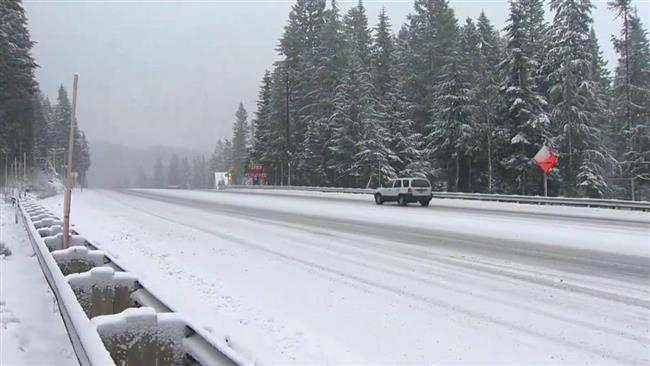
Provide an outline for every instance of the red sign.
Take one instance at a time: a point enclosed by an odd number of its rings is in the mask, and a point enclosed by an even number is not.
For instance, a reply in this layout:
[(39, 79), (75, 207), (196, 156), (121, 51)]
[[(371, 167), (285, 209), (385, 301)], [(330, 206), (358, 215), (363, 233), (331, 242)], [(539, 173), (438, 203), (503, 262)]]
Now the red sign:
[(261, 164), (249, 164), (244, 175), (245, 177), (253, 179), (259, 179), (266, 180), (267, 178), (267, 173), (263, 171), (263, 165)]
[(557, 161), (557, 157), (548, 146), (544, 145), (538, 152), (533, 159), (540, 169), (546, 174), (556, 165)]
[(262, 172), (263, 170), (263, 165), (261, 164), (249, 164), (247, 168), (247, 172)]
[(248, 172), (243, 175), (248, 178), (252, 178), (267, 179), (268, 176), (266, 172), (254, 173), (252, 173)]

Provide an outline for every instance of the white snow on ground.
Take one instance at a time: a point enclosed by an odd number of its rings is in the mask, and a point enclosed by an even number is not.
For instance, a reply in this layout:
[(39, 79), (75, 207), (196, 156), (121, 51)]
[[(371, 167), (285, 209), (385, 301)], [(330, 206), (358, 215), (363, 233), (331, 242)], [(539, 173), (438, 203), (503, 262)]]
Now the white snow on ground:
[[(430, 208), (421, 208), (416, 205), (396, 212), (374, 204), (371, 196), (339, 193), (324, 193), (325, 197), (338, 198), (338, 200), (325, 200), (315, 203), (311, 198), (299, 199), (303, 192), (289, 200), (283, 197), (258, 191), (254, 194), (235, 194), (179, 190), (159, 190), (156, 194), (252, 207), (272, 209), (286, 212), (311, 214), (315, 212), (319, 215), (393, 225), (397, 225), (417, 228), (425, 226), (442, 232), (455, 233), (469, 232), (487, 238), (515, 240), (550, 245), (557, 245), (600, 250), (605, 252), (645, 256), (650, 257), (650, 214), (643, 212), (596, 209), (556, 206), (540, 206), (508, 203), (450, 200), (433, 200)], [(614, 219), (646, 222), (647, 226), (634, 228), (608, 225), (606, 219)], [(576, 230), (576, 221), (562, 220), (568, 215), (605, 220), (580, 223), (581, 230)], [(366, 202), (366, 205), (344, 206), (341, 201), (349, 201), (353, 203)], [(531, 218), (523, 213), (546, 215)], [(438, 210), (434, 208), (453, 208), (457, 210)]]
[(15, 224), (14, 217), (15, 208), (7, 204), (0, 204), (0, 241), (4, 242), (13, 252), (10, 256), (0, 256), (0, 365), (78, 365), (74, 354), (53, 295), (42, 273), (22, 223)]
[[(644, 221), (650, 224), (650, 213), (631, 210), (618, 210), (607, 208), (596, 208), (552, 205), (543, 205), (487, 201), (455, 199), (443, 199), (435, 198), (431, 201), (431, 205), (437, 207), (491, 211), (549, 214), (560, 216), (579, 216), (587, 218), (595, 218)], [(229, 188), (225, 192), (238, 192), (250, 195), (275, 195), (299, 197), (314, 197), (327, 198), (335, 200), (342, 200), (372, 202), (371, 194), (358, 194), (331, 192), (308, 191), (273, 189), (274, 190)], [(385, 203), (389, 205), (396, 203)], [(214, 190), (207, 190), (213, 193)]]
[[(648, 308), (586, 295), (584, 291), (596, 291), (648, 301), (649, 286), (631, 282), (474, 257), (437, 249), (293, 223), (261, 220), (131, 196), (116, 192), (88, 190), (74, 193), (71, 219), (78, 231), (114, 255), (122, 266), (138, 274), (145, 284), (171, 306), (212, 330), (214, 336), (227, 336), (234, 348), (265, 364), (420, 364), (531, 363), (564, 364), (622, 363), (645, 364), (650, 363)], [(375, 221), (397, 221), (406, 225), (423, 223), (464, 230), (493, 232), (489, 225), (502, 225), (504, 237), (513, 237), (510, 227), (532, 225), (530, 218), (473, 216), (469, 214), (437, 213), (432, 209), (386, 207), (311, 200), (303, 202), (296, 198), (245, 196), (206, 192), (158, 191), (159, 194), (233, 204)], [(627, 233), (587, 223), (572, 229), (559, 220), (555, 223), (564, 242), (584, 236), (596, 240), (600, 235), (625, 239), (613, 242), (618, 251), (644, 254), (639, 232)], [(42, 201), (54, 212), (61, 212), (61, 196)]]

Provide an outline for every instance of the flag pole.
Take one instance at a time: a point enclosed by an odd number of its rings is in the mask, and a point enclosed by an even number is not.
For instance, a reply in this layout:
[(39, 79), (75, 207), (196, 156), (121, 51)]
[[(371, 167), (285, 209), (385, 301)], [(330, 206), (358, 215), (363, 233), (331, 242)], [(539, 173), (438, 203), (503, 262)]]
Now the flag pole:
[(76, 109), (77, 95), (78, 75), (75, 73), (73, 83), (73, 90), (72, 107), (70, 123), (69, 143), (68, 150), (67, 168), (66, 187), (64, 202), (64, 217), (63, 240), (63, 245), (64, 249), (69, 247), (70, 212), (71, 197), (72, 175), (74, 147), (74, 141), (76, 122)]
[(544, 182), (544, 194), (546, 198), (548, 195), (548, 188), (547, 184), (548, 176), (547, 174), (543, 172)]

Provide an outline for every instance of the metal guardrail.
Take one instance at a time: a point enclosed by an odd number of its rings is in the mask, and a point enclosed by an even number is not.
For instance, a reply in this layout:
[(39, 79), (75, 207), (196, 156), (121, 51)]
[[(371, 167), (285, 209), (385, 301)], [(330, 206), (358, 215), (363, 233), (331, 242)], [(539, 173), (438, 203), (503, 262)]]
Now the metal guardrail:
[[(76, 298), (71, 287), (67, 285), (64, 277), (36, 229), (26, 208), (23, 200), (17, 200), (18, 207), (21, 219), (28, 233), (29, 239), (37, 258), (42, 271), (56, 299), (62, 319), (78, 361), (81, 366), (92, 365), (109, 365), (114, 363), (109, 353), (105, 349), (98, 333), (94, 332), (82, 332), (89, 328), (89, 323), (81, 324), (83, 309), (77, 301), (69, 301)], [(89, 349), (104, 350), (104, 352), (91, 352)]]
[[(61, 315), (72, 345), (80, 365), (116, 365), (113, 359), (93, 322), (97, 317), (89, 318), (59, 265), (55, 260), (45, 240), (41, 235), (38, 227), (48, 229), (55, 226), (56, 217), (44, 208), (28, 199), (16, 199), (19, 215), (28, 233), (29, 239), (38, 259), (42, 271), (57, 301)], [(188, 319), (183, 319), (185, 324), (191, 335), (182, 340), (183, 348), (193, 361), (192, 365), (244, 365), (250, 363), (229, 346), (226, 340), (215, 339), (204, 329), (191, 323)], [(135, 304), (148, 307), (160, 314), (169, 314), (174, 312), (173, 308), (157, 298), (138, 278), (138, 289), (130, 295)], [(83, 241), (83, 247), (100, 252), (105, 257), (106, 261), (102, 267), (109, 267), (122, 273), (128, 273), (122, 266), (117, 263), (112, 255), (85, 239), (77, 237)], [(44, 225), (39, 224), (48, 222)]]
[[(646, 201), (631, 201), (607, 199), (576, 198), (511, 195), (455, 192), (433, 192), (432, 197), (442, 199), (454, 199), (520, 203), (542, 205), (558, 205), (584, 207), (619, 209), (635, 210), (639, 211), (650, 212), (650, 202)], [(374, 194), (375, 189), (355, 188), (319, 187), (291, 186), (252, 185), (230, 185), (226, 189), (280, 190), (305, 191), (339, 193), (366, 194)]]

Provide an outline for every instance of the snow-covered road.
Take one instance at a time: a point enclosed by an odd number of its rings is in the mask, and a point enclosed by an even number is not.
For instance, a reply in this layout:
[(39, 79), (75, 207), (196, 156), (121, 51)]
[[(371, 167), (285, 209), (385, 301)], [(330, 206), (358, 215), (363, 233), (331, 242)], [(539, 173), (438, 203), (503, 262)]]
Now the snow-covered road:
[[(384, 364), (461, 363), (623, 363), (650, 364), (650, 216), (646, 213), (489, 203), (433, 201), (431, 208), (375, 206), (370, 197), (357, 195), (229, 192), (225, 193), (167, 190), (152, 190), (121, 192), (88, 190), (73, 193), (72, 220), (77, 230), (108, 250), (170, 304), (212, 330), (216, 337), (227, 335), (232, 345), (262, 363), (380, 363)], [(61, 212), (61, 197), (43, 200), (55, 212)]]

